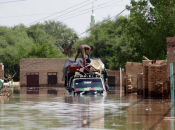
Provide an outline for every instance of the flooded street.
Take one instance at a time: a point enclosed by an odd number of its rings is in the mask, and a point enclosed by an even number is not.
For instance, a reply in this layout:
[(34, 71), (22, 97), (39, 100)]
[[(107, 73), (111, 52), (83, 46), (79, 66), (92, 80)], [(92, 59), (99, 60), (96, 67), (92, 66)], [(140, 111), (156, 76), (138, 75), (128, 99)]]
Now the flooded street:
[[(163, 130), (174, 130), (174, 107), (173, 102), (169, 99), (144, 99), (136, 94), (123, 95), (121, 99), (118, 91), (116, 91), (112, 94), (108, 94), (105, 96), (95, 95), (97, 96), (76, 96), (70, 95), (66, 92), (64, 88), (43, 88), (35, 89), (21, 88), (11, 90), (13, 93), (10, 98), (0, 98), (0, 130), (42, 130), (46, 129), (51, 130), (79, 130), (83, 129), (96, 130), (107, 130), (111, 129), (116, 130), (146, 130), (150, 129)], [(167, 117), (172, 117), (171, 119)]]

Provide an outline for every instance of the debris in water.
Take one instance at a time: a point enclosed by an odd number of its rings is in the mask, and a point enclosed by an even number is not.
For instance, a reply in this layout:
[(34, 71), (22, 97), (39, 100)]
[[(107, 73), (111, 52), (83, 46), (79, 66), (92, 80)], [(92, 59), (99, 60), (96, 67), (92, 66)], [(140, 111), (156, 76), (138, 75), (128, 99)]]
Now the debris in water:
[(83, 124), (87, 124), (87, 120), (85, 120), (84, 119)]

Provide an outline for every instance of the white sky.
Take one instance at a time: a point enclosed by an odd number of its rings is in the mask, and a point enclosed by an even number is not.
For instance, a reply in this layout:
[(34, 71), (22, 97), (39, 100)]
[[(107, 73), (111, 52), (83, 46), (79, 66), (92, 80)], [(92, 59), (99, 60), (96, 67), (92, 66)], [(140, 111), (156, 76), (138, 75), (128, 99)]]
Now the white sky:
[[(18, 1), (16, 0), (0, 0), (0, 26), (12, 26), (17, 25), (21, 23), (28, 26), (29, 26), (31, 22), (33, 25), (35, 21), (40, 20), (40, 21), (37, 22), (42, 22), (45, 20), (49, 20), (53, 19), (57, 21), (61, 21), (69, 27), (73, 29), (79, 34), (86, 31), (90, 25), (90, 19), (92, 12), (92, 1), (93, 3), (95, 16), (95, 20), (96, 22), (101, 21), (105, 18), (109, 16), (113, 17), (125, 9), (125, 6), (130, 4), (130, 0), (23, 0), (16, 2), (11, 2), (14, 1)], [(120, 15), (128, 15), (130, 11), (125, 11)], [(39, 19), (46, 18), (44, 17), (48, 17), (48, 18), (41, 20)], [(85, 36), (85, 34), (84, 34), (80, 36)], [(5, 3), (5, 2), (9, 2), (10, 3)], [(55, 15), (52, 14), (58, 13)], [(53, 15), (53, 16), (49, 17), (51, 15)], [(78, 15), (80, 16), (75, 16)]]

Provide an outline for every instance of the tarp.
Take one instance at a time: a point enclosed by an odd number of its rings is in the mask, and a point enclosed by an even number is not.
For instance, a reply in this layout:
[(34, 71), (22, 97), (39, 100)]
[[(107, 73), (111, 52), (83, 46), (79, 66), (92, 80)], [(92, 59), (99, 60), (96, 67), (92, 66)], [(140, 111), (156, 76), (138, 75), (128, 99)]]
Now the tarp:
[[(65, 75), (67, 75), (68, 71), (68, 66), (71, 65), (72, 65), (72, 62), (74, 66), (79, 65), (83, 65), (82, 58), (77, 58), (76, 62), (74, 62), (75, 58), (68, 58), (66, 61), (64, 67), (63, 65), (62, 73), (63, 71), (62, 81), (66, 80), (65, 79)], [(104, 65), (102, 61), (98, 58), (91, 58), (91, 60), (96, 60), (100, 62)]]

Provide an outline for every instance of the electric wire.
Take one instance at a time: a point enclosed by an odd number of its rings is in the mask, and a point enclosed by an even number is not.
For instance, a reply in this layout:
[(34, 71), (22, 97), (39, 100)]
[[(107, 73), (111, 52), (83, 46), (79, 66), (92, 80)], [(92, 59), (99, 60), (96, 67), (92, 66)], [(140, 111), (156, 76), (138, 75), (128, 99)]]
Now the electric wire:
[[(103, 5), (105, 4), (103, 4), (99, 5), (94, 8), (96, 10), (107, 7), (114, 4), (113, 2), (112, 4), (101, 7), (97, 8), (96, 7)], [(82, 12), (87, 10), (91, 10), (93, 8), (89, 8), (87, 9), (86, 9), (80, 12)], [(58, 16), (58, 17), (51, 19), (52, 20), (56, 19), (62, 16)], [(90, 12), (88, 11), (89, 12), (81, 13), (80, 15), (85, 14)], [(120, 2), (124, 0), (122, 0), (114, 3), (119, 3)], [(72, 14), (69, 15), (65, 17), (67, 17), (71, 15), (74, 15)], [(73, 13), (75, 14), (79, 13), (78, 11), (77, 13)], [(79, 16), (79, 15), (75, 15), (78, 16)], [(72, 18), (75, 16), (71, 17)], [(107, 3), (109, 3), (108, 1)], [(68, 17), (67, 19), (69, 19)], [(64, 20), (65, 20), (65, 19), (64, 18)]]
[[(35, 23), (39, 21), (43, 20), (50, 17), (62, 12), (63, 12), (75, 7), (85, 3), (90, 0), (87, 0), (81, 3), (68, 8), (61, 11), (60, 11), (48, 16), (35, 21), (28, 24), (26, 25), (29, 25), (33, 23)], [(95, 0), (95, 1), (96, 1), (97, 0)], [(92, 2), (91, 1), (91, 3), (92, 3)]]
[[(66, 18), (62, 20), (60, 21), (62, 21), (76, 17), (84, 14), (89, 13), (89, 10), (88, 12), (82, 13), (68, 18)], [(108, 7), (109, 6), (104, 6), (106, 7), (102, 7), (97, 9), (96, 10)], [(122, 6), (120, 5), (115, 5), (118, 6)], [(53, 19), (52, 18), (52, 20), (53, 20)]]
[[(94, 0), (94, 1), (85, 5), (75, 9), (61, 15), (55, 18), (54, 19), (58, 18), (58, 17), (65, 16), (65, 15), (70, 13), (76, 10), (86, 6), (93, 3), (94, 2), (98, 0)], [(52, 18), (51, 20), (53, 20)]]
[[(0, 17), (1, 18), (6, 18), (19, 17), (27, 17), (32, 16), (43, 15), (56, 13), (58, 12), (51, 12), (53, 13), (49, 13), (35, 14), (21, 15), (14, 16), (10, 16)], [(99, 9), (96, 7), (99, 7), (103, 5), (107, 4), (105, 7), (110, 7), (110, 5), (118, 6), (119, 5), (115, 5), (113, 4), (118, 3), (125, 0), (121, 0), (113, 3), (112, 2), (117, 0), (111, 0), (113, 1), (106, 2), (102, 4), (95, 6), (94, 7), (95, 10), (96, 8)], [(89, 8), (82, 10), (77, 10), (83, 12), (84, 11), (92, 9), (93, 8)], [(79, 13), (80, 12), (76, 12), (75, 14)], [(74, 14), (72, 14), (68, 15), (69, 16)], [(108, 5), (109, 2), (111, 4)], [(63, 15), (63, 17), (64, 17), (64, 16)], [(66, 17), (67, 17), (67, 16), (66, 16)]]
[[(66, 13), (63, 14), (57, 17), (49, 20), (53, 20), (62, 16), (64, 17), (66, 14), (72, 13), (74, 11), (78, 10), (79, 9), (93, 3), (98, 0), (95, 0), (85, 5), (70, 11)], [(58, 14), (58, 13), (56, 13), (47, 17), (43, 18), (34, 22), (30, 23), (31, 24), (47, 18), (52, 16)], [(97, 6), (100, 6), (110, 2), (109, 3), (115, 1), (115, 0), (110, 1)], [(117, 3), (125, 0), (121, 0), (117, 2)], [(60, 13), (64, 11), (58, 12)], [(66, 9), (66, 10), (68, 10)], [(115, 3), (116, 3), (116, 2)], [(64, 10), (65, 11), (65, 10)], [(85, 13), (84, 14), (85, 14)], [(28, 25), (28, 24), (27, 25)]]
[[(121, 12), (114, 16), (109, 18), (110, 20), (115, 17), (116, 18), (127, 9), (125, 7), (125, 9), (121, 11)], [(93, 29), (91, 28), (87, 30), (86, 31), (79, 34), (76, 36), (79, 36)], [(102, 23), (103, 24), (105, 21), (102, 22)], [(94, 28), (96, 25), (93, 27)]]
[(0, 4), (5, 4), (15, 2), (28, 1), (26, 0), (15, 0), (17, 1), (13, 1), (1, 2)]
[[(116, 2), (116, 0), (113, 0), (108, 2), (106, 2), (93, 7), (95, 9), (96, 7), (102, 6), (102, 5), (107, 5), (109, 2), (111, 4), (119, 3), (120, 2), (125, 0), (121, 0)], [(85, 10), (88, 10), (93, 8), (88, 8), (88, 9), (80, 10), (80, 11), (85, 11)], [(111, 2), (115, 1), (114, 3)], [(78, 11), (79, 11), (79, 10)]]

